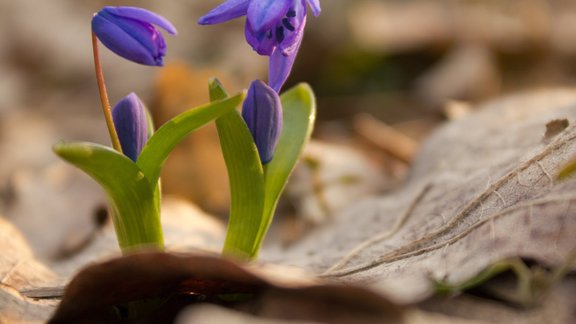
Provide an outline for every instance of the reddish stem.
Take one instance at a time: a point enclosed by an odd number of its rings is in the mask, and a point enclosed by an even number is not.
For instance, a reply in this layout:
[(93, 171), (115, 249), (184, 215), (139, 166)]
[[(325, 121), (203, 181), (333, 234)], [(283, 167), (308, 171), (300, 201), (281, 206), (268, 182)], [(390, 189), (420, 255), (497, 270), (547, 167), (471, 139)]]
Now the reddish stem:
[(108, 97), (101, 65), (100, 60), (98, 46), (98, 40), (95, 34), (92, 32), (92, 41), (94, 58), (95, 70), (97, 79), (104, 117), (107, 125), (111, 141), (114, 149), (121, 153), (123, 152), (121, 146), (116, 129), (114, 125), (111, 109)]

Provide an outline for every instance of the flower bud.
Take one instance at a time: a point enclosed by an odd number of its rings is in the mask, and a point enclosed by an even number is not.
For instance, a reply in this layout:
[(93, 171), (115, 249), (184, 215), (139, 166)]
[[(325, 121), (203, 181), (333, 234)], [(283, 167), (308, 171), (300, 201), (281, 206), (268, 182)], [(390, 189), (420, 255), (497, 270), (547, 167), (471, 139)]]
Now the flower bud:
[(139, 155), (148, 140), (146, 109), (141, 101), (136, 94), (131, 93), (119, 101), (113, 109), (112, 113), (114, 123), (122, 149), (123, 153), (128, 157), (134, 161), (136, 161)]
[(262, 164), (267, 164), (272, 160), (274, 153), (282, 128), (282, 108), (279, 96), (275, 91), (259, 79), (252, 82), (243, 105), (242, 116), (246, 123), (251, 133), (259, 153)]
[(131, 7), (105, 7), (93, 16), (92, 23), (92, 30), (98, 38), (105, 46), (118, 55), (129, 60), (140, 64), (154, 66), (163, 66), (163, 57), (166, 55), (166, 44), (162, 35), (154, 25), (161, 27), (171, 34), (176, 34), (177, 30), (167, 19), (155, 13), (141, 8)]

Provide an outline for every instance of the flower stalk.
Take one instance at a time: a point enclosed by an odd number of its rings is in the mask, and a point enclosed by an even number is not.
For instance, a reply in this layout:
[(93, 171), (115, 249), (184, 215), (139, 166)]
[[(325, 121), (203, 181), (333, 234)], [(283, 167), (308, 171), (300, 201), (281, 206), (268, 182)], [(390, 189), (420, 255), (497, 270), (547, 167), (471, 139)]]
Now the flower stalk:
[(114, 123), (111, 111), (111, 108), (107, 93), (103, 72), (101, 64), (100, 59), (98, 44), (98, 39), (95, 33), (92, 33), (92, 41), (95, 70), (99, 91), (103, 113), (107, 126), (109, 134), (112, 144), (113, 148), (119, 152), (123, 152)]

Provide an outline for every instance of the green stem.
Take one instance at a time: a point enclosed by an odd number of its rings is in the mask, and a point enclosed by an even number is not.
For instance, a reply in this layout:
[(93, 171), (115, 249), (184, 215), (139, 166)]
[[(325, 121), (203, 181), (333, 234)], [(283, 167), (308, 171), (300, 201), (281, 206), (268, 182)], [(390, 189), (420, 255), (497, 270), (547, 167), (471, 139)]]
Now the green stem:
[(164, 244), (163, 234), (160, 217), (160, 200), (161, 195), (159, 186), (155, 186), (155, 191), (152, 197), (137, 197), (140, 201), (140, 211), (133, 210), (131, 204), (125, 204), (114, 201), (111, 205), (114, 226), (118, 241), (123, 254), (145, 249), (150, 250), (164, 250)]

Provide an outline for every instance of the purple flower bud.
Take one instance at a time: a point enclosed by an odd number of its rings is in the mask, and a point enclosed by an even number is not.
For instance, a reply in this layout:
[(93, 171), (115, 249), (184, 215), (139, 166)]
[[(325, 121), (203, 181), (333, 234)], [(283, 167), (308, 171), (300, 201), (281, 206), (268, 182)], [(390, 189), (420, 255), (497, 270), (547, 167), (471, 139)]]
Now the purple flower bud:
[(119, 138), (123, 153), (128, 157), (134, 161), (136, 161), (139, 155), (148, 140), (146, 109), (141, 101), (136, 94), (130, 93), (116, 104), (112, 112), (114, 124)]
[(134, 62), (145, 65), (156, 66), (163, 66), (163, 57), (166, 55), (166, 44), (162, 35), (154, 25), (161, 27), (171, 34), (176, 34), (177, 30), (167, 19), (155, 13), (144, 9), (133, 7), (105, 7), (93, 16), (92, 23), (92, 30), (103, 44), (112, 51), (122, 57)]
[(252, 82), (243, 105), (242, 116), (246, 123), (251, 133), (259, 153), (262, 164), (267, 164), (272, 160), (274, 153), (282, 128), (282, 108), (279, 96), (275, 91), (259, 79)]
[(279, 91), (289, 75), (301, 42), (306, 21), (306, 2), (310, 6), (315, 16), (319, 15), (321, 10), (319, 0), (228, 0), (217, 7), (199, 19), (199, 23), (204, 25), (221, 23), (241, 16), (246, 15), (245, 35), (247, 41), (258, 54), (271, 57), (270, 64), (270, 78), (269, 83), (275, 90)]

